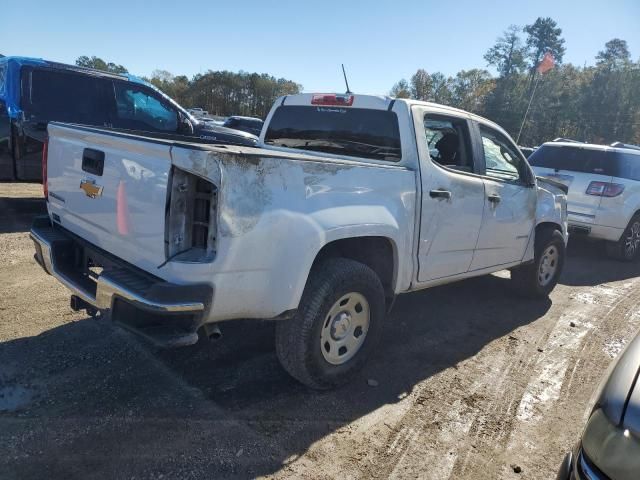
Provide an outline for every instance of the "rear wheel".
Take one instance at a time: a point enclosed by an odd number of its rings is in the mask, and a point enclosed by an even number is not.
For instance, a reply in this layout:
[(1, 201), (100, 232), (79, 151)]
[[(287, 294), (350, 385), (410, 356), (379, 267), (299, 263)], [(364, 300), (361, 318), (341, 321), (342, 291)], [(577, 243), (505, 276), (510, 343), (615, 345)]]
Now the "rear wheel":
[(313, 269), (301, 300), (298, 312), (292, 319), (278, 322), (276, 326), (276, 351), (281, 364), (289, 374), (307, 386), (318, 389), (328, 389), (347, 382), (364, 364), (379, 339), (385, 312), (385, 300), (384, 289), (376, 273), (366, 265), (347, 259), (338, 258), (325, 261)]
[(637, 214), (633, 216), (618, 242), (607, 242), (607, 254), (612, 258), (627, 262), (636, 261), (640, 256), (640, 215)]
[(511, 270), (511, 278), (514, 286), (519, 294), (532, 298), (543, 298), (549, 295), (556, 285), (563, 268), (565, 256), (565, 246), (564, 239), (561, 233), (555, 229), (545, 228), (536, 232), (534, 261), (530, 264), (524, 265)]

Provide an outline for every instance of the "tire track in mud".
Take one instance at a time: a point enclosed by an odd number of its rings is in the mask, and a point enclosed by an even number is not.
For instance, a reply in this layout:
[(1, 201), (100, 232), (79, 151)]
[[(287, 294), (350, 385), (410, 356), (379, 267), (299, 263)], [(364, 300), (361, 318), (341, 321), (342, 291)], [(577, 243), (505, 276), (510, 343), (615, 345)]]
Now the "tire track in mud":
[[(640, 280), (634, 279), (615, 286), (603, 285), (585, 288), (562, 287), (556, 295), (561, 298), (557, 307), (535, 322), (543, 327), (526, 325), (488, 345), (475, 356), (453, 368), (461, 373), (442, 372), (416, 388), (411, 395), (412, 404), (398, 423), (387, 441), (388, 448), (377, 452), (378, 459), (371, 462), (377, 467), (367, 473), (378, 478), (402, 478), (408, 476), (428, 478), (513, 478), (511, 463), (517, 463), (522, 456), (526, 458), (527, 478), (544, 478), (528, 467), (535, 464), (533, 451), (523, 455), (523, 450), (530, 439), (541, 433), (534, 427), (562, 399), (567, 399), (586, 365), (584, 352), (601, 349), (603, 355), (607, 354), (602, 336), (609, 324), (626, 323), (625, 333), (615, 330), (616, 334), (609, 344), (620, 351), (619, 338), (630, 338), (640, 322), (640, 313), (635, 314), (640, 304), (640, 293), (635, 293)], [(553, 459), (553, 468), (557, 467), (559, 459)], [(594, 385), (592, 380), (578, 384)], [(635, 318), (634, 322), (625, 321), (631, 316)]]
[[(551, 472), (557, 469), (562, 457), (578, 438), (563, 438), (562, 431), (558, 432), (558, 425), (573, 425), (581, 429), (585, 421), (591, 397), (602, 376), (603, 369), (622, 348), (624, 341), (615, 339), (632, 338), (640, 325), (640, 280), (634, 279), (614, 288), (605, 284), (572, 295), (572, 299), (583, 303), (584, 307), (563, 314), (550, 334), (545, 349), (551, 354), (540, 358), (533, 367), (533, 371), (516, 413), (517, 423), (505, 448), (505, 457), (510, 458), (532, 473), (527, 478), (544, 478), (543, 472), (545, 468)], [(558, 457), (548, 458), (540, 448), (540, 444), (557, 445)], [(502, 478), (513, 478), (513, 474), (506, 463), (500, 473)], [(612, 339), (619, 343), (614, 354), (607, 350), (607, 344), (611, 344)], [(535, 465), (539, 470), (532, 470)]]

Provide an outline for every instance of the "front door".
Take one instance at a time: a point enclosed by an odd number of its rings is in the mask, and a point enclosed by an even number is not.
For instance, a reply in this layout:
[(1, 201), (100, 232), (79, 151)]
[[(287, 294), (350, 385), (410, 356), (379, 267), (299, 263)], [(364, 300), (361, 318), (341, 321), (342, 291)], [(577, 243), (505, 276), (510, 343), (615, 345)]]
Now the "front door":
[(533, 183), (533, 175), (523, 156), (517, 147), (502, 133), (496, 129), (480, 124), (478, 128), (482, 142), (481, 148), (485, 170), (484, 182), (485, 186), (484, 213), (476, 250), (470, 270), (478, 270), (518, 262), (523, 258), (528, 242), (534, 231), (536, 214), (536, 189)]
[(470, 123), (466, 116), (456, 116), (416, 107), (416, 130), (418, 134), (418, 147), (421, 165), (422, 198), (418, 260), (419, 266), (418, 283), (467, 273), (471, 264), (483, 216), (485, 189), (483, 180), (477, 174), (477, 164), (474, 160), (470, 131)]

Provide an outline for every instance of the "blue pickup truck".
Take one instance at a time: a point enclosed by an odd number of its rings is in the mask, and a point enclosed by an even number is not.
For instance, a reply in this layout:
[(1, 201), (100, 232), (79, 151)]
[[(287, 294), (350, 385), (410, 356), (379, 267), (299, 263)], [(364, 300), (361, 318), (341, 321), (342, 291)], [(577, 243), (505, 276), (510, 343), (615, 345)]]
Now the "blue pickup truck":
[(249, 133), (206, 124), (196, 119), (177, 103), (150, 84), (132, 75), (110, 73), (33, 58), (15, 57), (0, 58), (0, 180), (42, 181), (41, 155), (49, 121), (55, 121), (94, 126), (178, 141), (194, 141), (200, 143), (218, 143), (254, 146), (257, 142), (257, 137)]

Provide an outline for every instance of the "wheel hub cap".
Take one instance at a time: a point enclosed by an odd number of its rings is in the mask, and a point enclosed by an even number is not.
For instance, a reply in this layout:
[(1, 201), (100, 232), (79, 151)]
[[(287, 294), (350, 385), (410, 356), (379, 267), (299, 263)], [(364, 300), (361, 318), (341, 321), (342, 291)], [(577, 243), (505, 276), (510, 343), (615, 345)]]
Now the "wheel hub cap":
[(361, 293), (352, 292), (344, 295), (336, 301), (327, 314), (321, 331), (320, 342), (321, 351), (325, 360), (329, 363), (335, 365), (340, 365), (345, 363), (355, 356), (364, 343), (370, 322), (370, 314), (369, 305), (365, 297)]
[(341, 340), (346, 337), (349, 332), (351, 324), (351, 316), (346, 312), (341, 312), (336, 316), (332, 322), (331, 329), (331, 337), (335, 340)]
[(640, 244), (640, 222), (634, 222), (625, 240), (625, 252), (628, 257), (634, 256)]
[(546, 248), (542, 254), (538, 272), (538, 280), (541, 286), (547, 286), (553, 279), (557, 270), (559, 257), (558, 251), (555, 245), (551, 245)]

